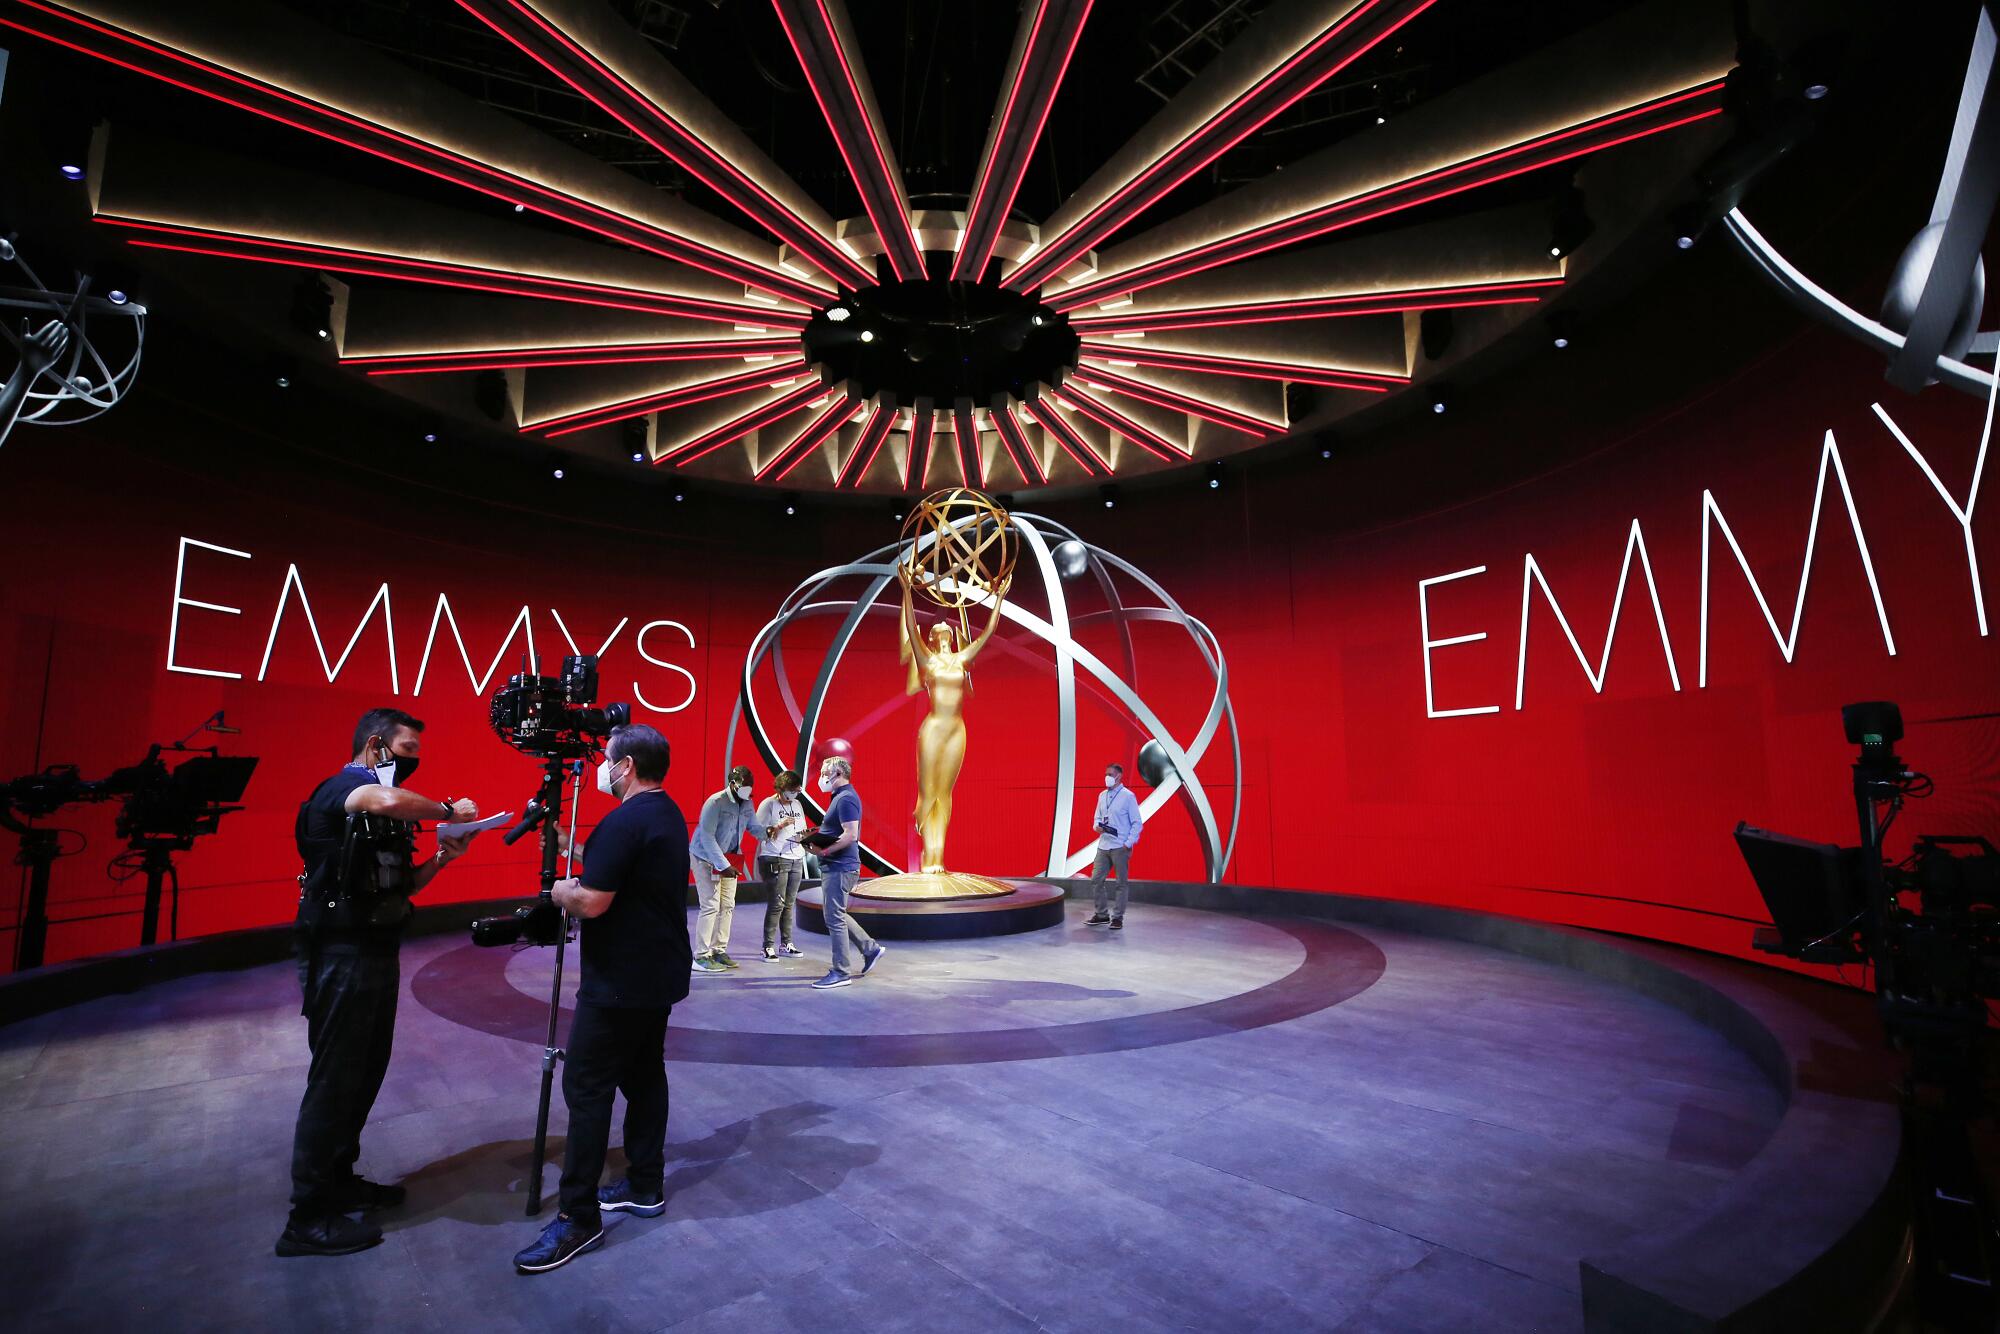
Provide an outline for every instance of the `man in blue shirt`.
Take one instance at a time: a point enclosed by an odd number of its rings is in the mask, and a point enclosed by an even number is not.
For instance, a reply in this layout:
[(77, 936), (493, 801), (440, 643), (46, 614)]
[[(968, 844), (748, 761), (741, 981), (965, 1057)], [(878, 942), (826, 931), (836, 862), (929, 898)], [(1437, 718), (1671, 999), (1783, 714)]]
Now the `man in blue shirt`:
[(739, 764), (728, 772), (724, 789), (706, 798), (689, 845), (699, 907), (693, 968), (696, 973), (718, 973), (739, 967), (727, 952), (739, 875), (735, 858), (740, 858), (742, 839), (754, 819), (756, 809), (752, 799), (752, 770)]
[[(1095, 910), (1087, 925), (1106, 925), (1113, 930), (1122, 930), (1129, 892), (1127, 871), (1131, 849), (1135, 846), (1144, 827), (1137, 798), (1123, 784), (1123, 767), (1114, 763), (1107, 766), (1104, 783), (1106, 789), (1097, 802), (1094, 826), (1099, 835), (1091, 882)], [(1117, 874), (1115, 902), (1106, 885), (1107, 874), (1115, 867)]]
[(822, 762), (818, 788), (830, 800), (819, 832), (834, 839), (820, 849), (822, 876), (823, 909), (831, 947), (831, 971), (811, 985), (818, 990), (848, 986), (856, 976), (851, 970), (850, 943), (860, 951), (860, 974), (871, 971), (886, 949), (872, 938), (850, 914), (848, 904), (859, 875), (859, 841), (862, 804), (851, 783), (851, 763), (844, 758), (832, 757)]

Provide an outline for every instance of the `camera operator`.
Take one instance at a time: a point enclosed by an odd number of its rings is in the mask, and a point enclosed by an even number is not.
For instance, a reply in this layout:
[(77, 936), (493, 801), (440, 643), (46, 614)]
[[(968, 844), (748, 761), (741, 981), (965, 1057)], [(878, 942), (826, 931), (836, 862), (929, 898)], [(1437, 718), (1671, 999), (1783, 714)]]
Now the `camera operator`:
[(402, 1186), (372, 1184), (354, 1173), (361, 1134), (390, 1060), (399, 987), (399, 940), (412, 911), (408, 899), (465, 850), (463, 841), (439, 840), (434, 857), (414, 865), (416, 821), (476, 820), (477, 808), (469, 798), (439, 802), (403, 787), (417, 767), (424, 723), (399, 709), (381, 708), (363, 714), (354, 733), (352, 759), (301, 804), (294, 833), (304, 865), (297, 922), (299, 967), (311, 1060), (295, 1129), (291, 1215), (275, 1249), (279, 1256), (340, 1255), (365, 1249), (383, 1240), (380, 1228), (344, 1215), (394, 1206), (405, 1198)]
[[(581, 977), (565, 1058), (562, 1086), (569, 1117), (558, 1216), (513, 1261), (522, 1275), (545, 1272), (602, 1243), (601, 1211), (656, 1216), (664, 1212), (664, 1159), (669, 1097), (663, 1050), (670, 1009), (688, 995), (693, 960), (685, 921), (690, 838), (683, 814), (661, 788), (671, 758), (668, 743), (658, 731), (640, 723), (613, 729), (597, 777), (597, 787), (620, 803), (596, 827), (584, 850), (582, 875), (557, 882), (551, 892), (558, 907), (581, 920)], [(628, 1176), (600, 1189), (616, 1092), (625, 1095), (624, 1144)]]

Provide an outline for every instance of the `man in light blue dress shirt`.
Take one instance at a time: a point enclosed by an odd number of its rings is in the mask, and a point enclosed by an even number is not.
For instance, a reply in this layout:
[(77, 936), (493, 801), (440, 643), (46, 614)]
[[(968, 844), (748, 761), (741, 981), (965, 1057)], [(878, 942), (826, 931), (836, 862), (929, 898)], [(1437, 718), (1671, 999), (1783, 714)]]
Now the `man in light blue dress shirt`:
[[(1123, 766), (1114, 763), (1107, 766), (1104, 791), (1097, 803), (1094, 826), (1099, 835), (1091, 882), (1095, 911), (1087, 924), (1108, 926), (1111, 930), (1122, 930), (1128, 895), (1127, 870), (1131, 851), (1141, 835), (1143, 824), (1138, 799), (1123, 785)], [(1106, 887), (1107, 876), (1114, 867), (1118, 875), (1115, 898)]]

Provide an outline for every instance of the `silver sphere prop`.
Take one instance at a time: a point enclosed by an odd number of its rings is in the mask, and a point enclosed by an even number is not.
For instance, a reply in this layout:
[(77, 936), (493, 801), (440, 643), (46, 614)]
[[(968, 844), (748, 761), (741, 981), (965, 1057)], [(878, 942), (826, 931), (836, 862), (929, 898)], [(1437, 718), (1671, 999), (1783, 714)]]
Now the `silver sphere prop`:
[[(1145, 742), (1138, 761), (1152, 788), (1141, 801), (1141, 816), (1150, 819), (1170, 800), (1181, 804), (1194, 826), (1208, 881), (1221, 882), (1233, 858), (1242, 804), (1242, 753), (1229, 698), (1227, 665), (1212, 629), (1180, 607), (1159, 583), (1117, 555), (1086, 543), (1066, 527), (1044, 517), (1012, 511), (1022, 545), (1012, 591), (1000, 608), (1016, 651), (1038, 641), (1049, 650), (1054, 699), (1045, 720), (1054, 743), (1053, 809), (1043, 849), (1023, 830), (1019, 866), (995, 869), (1062, 877), (1078, 875), (1095, 859), (1095, 833), (1072, 847), (1076, 817), (1094, 804), (1102, 756), (1078, 754), (1078, 711), (1085, 691), (1117, 709)], [(891, 590), (907, 547), (900, 541), (812, 575), (787, 596), (747, 649), (728, 735), (744, 724), (757, 755), (770, 767), (810, 772), (814, 757), (832, 747), (824, 738), (826, 697), (841, 662), (859, 633), (886, 634), (900, 610)], [(1132, 683), (1137, 661), (1132, 625), (1155, 622), (1181, 630), (1214, 681), (1208, 705), (1192, 736), (1177, 737)], [(837, 621), (830, 644), (813, 647), (810, 675), (801, 678), (795, 656), (789, 663), (783, 634), (797, 620), (822, 617)], [(1213, 809), (1199, 769), (1212, 748), (1227, 752), (1232, 797), (1226, 821)], [(781, 747), (752, 686), (761, 671), (771, 671), (792, 744)], [(1080, 591), (1075, 576), (1095, 572), (1102, 595), (1087, 608), (1070, 606)], [(882, 874), (903, 869), (864, 840), (859, 849), (864, 863)], [(1135, 588), (1148, 601), (1129, 601)]]
[[(1945, 221), (1937, 221), (1920, 229), (1897, 260), (1883, 301), (1881, 323), (1896, 332), (1907, 335), (1919, 301), (1927, 283), (1944, 233)], [(1983, 257), (1976, 261), (1943, 348), (1944, 356), (1961, 361), (1970, 349), (1984, 304), (1985, 284)]]

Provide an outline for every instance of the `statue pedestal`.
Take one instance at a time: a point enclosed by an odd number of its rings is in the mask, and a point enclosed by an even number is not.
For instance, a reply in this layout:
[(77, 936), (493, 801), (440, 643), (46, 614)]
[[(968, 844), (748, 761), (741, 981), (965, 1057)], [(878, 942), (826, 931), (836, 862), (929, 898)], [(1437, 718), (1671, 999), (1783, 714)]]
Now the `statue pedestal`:
[(851, 897), (903, 901), (943, 901), (1004, 896), (1016, 892), (1016, 883), (973, 874), (941, 871), (897, 874), (858, 882)]
[[(1061, 925), (1065, 914), (1065, 889), (1039, 881), (1004, 881), (952, 875), (951, 879), (977, 879), (1003, 888), (1001, 893), (980, 892), (976, 897), (935, 898), (863, 896), (861, 888), (871, 889), (885, 881), (864, 881), (850, 897), (849, 911), (869, 934), (886, 940), (961, 939), (1021, 933)], [(822, 889), (816, 885), (802, 890), (797, 899), (797, 924), (806, 931), (826, 933)], [(888, 880), (916, 880), (920, 875), (884, 878)]]

